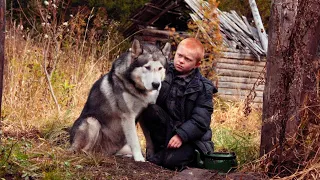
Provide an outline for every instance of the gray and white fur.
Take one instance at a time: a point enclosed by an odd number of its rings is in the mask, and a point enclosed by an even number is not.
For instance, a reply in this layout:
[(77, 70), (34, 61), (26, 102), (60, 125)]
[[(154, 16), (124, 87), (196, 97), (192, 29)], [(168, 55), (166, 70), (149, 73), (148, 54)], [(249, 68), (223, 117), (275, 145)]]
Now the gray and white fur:
[(159, 50), (156, 46), (149, 44), (140, 44), (139, 40), (134, 40), (131, 48), (128, 52), (123, 54), (116, 60), (115, 60), (109, 73), (105, 75), (95, 82), (89, 94), (89, 96), (79, 118), (74, 123), (70, 131), (70, 138), (71, 146), (70, 150), (75, 151), (83, 151), (88, 153), (99, 152), (108, 155), (119, 153), (127, 153), (131, 151), (135, 161), (145, 161), (142, 154), (135, 124), (136, 117), (140, 114), (140, 112), (150, 104), (155, 102), (161, 87), (161, 82), (165, 76), (165, 68), (170, 52), (171, 47), (168, 42), (163, 49)]

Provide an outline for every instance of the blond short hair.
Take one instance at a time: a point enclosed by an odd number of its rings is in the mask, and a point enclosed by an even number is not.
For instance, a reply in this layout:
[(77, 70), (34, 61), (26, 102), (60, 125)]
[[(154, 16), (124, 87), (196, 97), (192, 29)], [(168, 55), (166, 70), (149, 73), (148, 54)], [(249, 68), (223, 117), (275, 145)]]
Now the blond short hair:
[(188, 48), (189, 49), (193, 49), (196, 53), (196, 58), (197, 62), (200, 62), (204, 57), (205, 52), (204, 47), (200, 40), (199, 40), (195, 38), (187, 38), (183, 40), (179, 43), (179, 44), (177, 48), (179, 48), (179, 46), (183, 46), (182, 45)]

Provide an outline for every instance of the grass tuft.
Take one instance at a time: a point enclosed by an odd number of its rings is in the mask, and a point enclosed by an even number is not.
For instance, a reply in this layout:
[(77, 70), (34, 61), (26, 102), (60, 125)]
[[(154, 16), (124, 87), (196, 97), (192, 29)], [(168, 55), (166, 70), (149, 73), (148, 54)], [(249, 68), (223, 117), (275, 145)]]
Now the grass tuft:
[(215, 101), (215, 107), (211, 126), (213, 130), (213, 141), (215, 144), (215, 151), (224, 152), (235, 152), (237, 156), (238, 163), (240, 166), (253, 160), (259, 157), (260, 136), (261, 120), (261, 109), (257, 108), (252, 111), (247, 118), (244, 114), (244, 103), (240, 101), (238, 102), (225, 101), (216, 96)]

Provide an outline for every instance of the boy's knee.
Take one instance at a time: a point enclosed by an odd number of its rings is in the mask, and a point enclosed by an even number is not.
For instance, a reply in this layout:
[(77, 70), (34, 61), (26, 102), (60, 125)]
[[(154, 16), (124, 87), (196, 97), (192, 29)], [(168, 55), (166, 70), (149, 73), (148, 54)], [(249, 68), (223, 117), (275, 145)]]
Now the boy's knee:
[(181, 158), (177, 158), (177, 156), (176, 156), (172, 153), (170, 153), (170, 154), (166, 156), (163, 162), (163, 166), (171, 169), (175, 167), (180, 165), (181, 163)]
[(175, 151), (168, 153), (163, 162), (163, 166), (170, 169), (179, 169), (189, 165), (193, 160), (194, 158), (193, 148), (189, 147), (183, 147), (182, 149), (178, 149)]
[(183, 169), (187, 166), (188, 166), (188, 165), (191, 160), (187, 160), (183, 158), (178, 158), (173, 156), (175, 155), (171, 154), (164, 159), (162, 166), (169, 169), (173, 170), (177, 170), (179, 171)]

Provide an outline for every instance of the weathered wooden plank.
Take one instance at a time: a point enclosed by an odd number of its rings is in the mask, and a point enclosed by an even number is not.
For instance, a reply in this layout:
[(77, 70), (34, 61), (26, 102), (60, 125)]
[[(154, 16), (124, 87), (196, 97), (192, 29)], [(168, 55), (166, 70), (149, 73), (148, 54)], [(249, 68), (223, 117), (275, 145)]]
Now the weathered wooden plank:
[(248, 39), (247, 37), (242, 36), (238, 36), (238, 38), (244, 45), (250, 49), (252, 53), (256, 56), (258, 61), (262, 60), (261, 59), (260, 56), (264, 55), (264, 52), (262, 51), (261, 50), (252, 39)]
[(237, 13), (233, 10), (229, 11), (231, 12), (228, 17), (240, 27), (249, 37), (252, 36), (249, 30), (248, 29), (247, 25), (244, 23)]
[[(247, 96), (231, 95), (220, 94), (219, 97), (221, 97), (223, 99), (234, 101), (244, 101), (247, 97)], [(263, 98), (261, 97), (255, 97), (253, 101), (253, 103), (261, 103), (263, 102)]]
[[(251, 51), (240, 42), (238, 41), (237, 37), (234, 37), (236, 36), (232, 33), (226, 30), (223, 29), (228, 29), (223, 26), (225, 25), (220, 24), (219, 26), (219, 30), (220, 29), (222, 34), (224, 35), (223, 38), (224, 36), (224, 41), (227, 42), (227, 41), (231, 43), (227, 43), (225, 44), (235, 43), (238, 47), (240, 49), (247, 52), (249, 52)], [(236, 47), (232, 46), (230, 47), (234, 48)], [(232, 40), (227, 40), (230, 39)]]
[[(251, 90), (253, 88), (254, 84), (246, 84), (242, 83), (230, 82), (218, 82), (217, 87), (220, 88), (236, 89), (245, 90)], [(264, 85), (259, 85), (261, 86), (256, 86), (255, 89), (258, 90), (263, 91), (264, 89)]]
[(259, 72), (251, 72), (238, 70), (224, 69), (216, 69), (216, 71), (219, 77), (220, 76), (224, 76), (241, 77), (253, 78), (257, 78), (261, 75), (260, 74)]
[(221, 82), (234, 82), (241, 83), (250, 84), (254, 84), (257, 80), (257, 78), (248, 78), (238, 77), (222, 76), (218, 76), (218, 80), (219, 84)]
[(169, 6), (164, 9), (156, 16), (155, 16), (145, 24), (148, 25), (152, 24), (157, 20), (164, 14), (171, 9), (173, 9), (179, 6), (177, 5), (179, 4), (173, 3), (172, 2)]
[(260, 47), (258, 43), (254, 39), (242, 36), (239, 37), (244, 39), (245, 40), (241, 42), (245, 43), (244, 42), (248, 44), (246, 44), (249, 48), (251, 48), (249, 47), (254, 48), (254, 50), (258, 53), (260, 54), (258, 55), (265, 55), (266, 53), (262, 47)]
[(222, 27), (224, 27), (224, 29), (228, 30), (232, 33), (234, 34), (238, 32), (232, 27), (232, 26), (227, 19), (226, 14), (225, 16), (224, 12), (222, 12), (219, 10), (218, 9), (219, 15), (219, 19)]
[(247, 26), (243, 20), (237, 13), (236, 11), (232, 10), (230, 10), (230, 11), (234, 18), (236, 18), (238, 23), (240, 23), (242, 27), (243, 28), (249, 32), (250, 32)]
[[(248, 95), (250, 91), (248, 90), (233, 89), (225, 88), (218, 88), (218, 93), (221, 94), (229, 95), (240, 96), (246, 96)], [(256, 91), (257, 96), (262, 97), (263, 95), (263, 91), (256, 90), (255, 93)]]
[(191, 7), (191, 8), (202, 20), (203, 16), (203, 15), (200, 11), (200, 5), (198, 1), (189, 0), (185, 0), (185, 2), (189, 5), (187, 6)]
[(257, 59), (254, 55), (250, 54), (235, 53), (229, 52), (222, 52), (221, 54), (221, 58), (222, 57), (233, 59), (240, 59), (249, 60), (253, 60), (257, 61)]
[(253, 40), (253, 39), (243, 36), (239, 36), (239, 38), (243, 44), (244, 43), (249, 49), (251, 49), (254, 54), (256, 54), (256, 53), (261, 56), (261, 55), (265, 55), (265, 51), (254, 41)]
[(233, 64), (225, 63), (218, 62), (215, 67), (218, 69), (226, 69), (239, 70), (251, 72), (261, 72), (264, 68), (264, 67), (252, 65), (246, 65), (242, 64), (242, 65), (237, 64)]
[(248, 30), (251, 34), (251, 36), (252, 34), (255, 39), (256, 39), (253, 34), (252, 33), (251, 29), (252, 27), (249, 23), (246, 17), (245, 16), (241, 16), (248, 29)]
[[(252, 34), (247, 30), (245, 30), (246, 27), (244, 22), (242, 21), (241, 20), (242, 23), (239, 22), (237, 17), (232, 15), (231, 13), (223, 12), (222, 12), (218, 9), (219, 14), (219, 18), (221, 26), (221, 27), (225, 29), (224, 33), (230, 38), (236, 42), (240, 41), (242, 43), (251, 50), (251, 51), (256, 57), (259, 61), (261, 56), (264, 57), (266, 54), (262, 47), (258, 46), (261, 44), (257, 44), (254, 40)], [(227, 31), (231, 32), (232, 36), (231, 35), (227, 33)], [(245, 26), (245, 28), (241, 27)]]
[(189, 37), (189, 34), (185, 32), (176, 31), (176, 32), (165, 30), (152, 29), (148, 28), (143, 28), (141, 32), (141, 34), (146, 35), (151, 35), (149, 34), (155, 35), (159, 34), (160, 35), (168, 36), (168, 39), (170, 36), (177, 35), (184, 37)]
[(266, 63), (267, 62), (260, 61), (256, 61), (244, 60), (233, 58), (234, 59), (230, 59), (223, 57), (221, 57), (216, 60), (218, 64), (219, 62), (222, 63), (234, 64), (243, 65), (248, 65), (257, 66), (264, 67)]
[[(149, 3), (145, 3), (145, 6), (150, 7), (153, 9), (157, 10), (159, 11), (154, 13), (159, 13), (160, 10), (160, 12), (164, 9), (162, 8), (161, 8), (157, 6), (156, 7), (153, 3), (147, 2)], [(167, 13), (172, 14), (177, 16), (181, 16), (182, 14), (180, 12), (176, 12), (172, 11), (168, 10), (170, 11), (167, 11)], [(150, 11), (153, 12), (155, 11)]]
[(245, 32), (240, 28), (236, 25), (237, 24), (233, 22), (228, 15), (228, 12), (222, 12), (219, 10), (218, 9), (219, 15), (219, 19), (221, 23), (224, 23), (229, 25), (230, 28), (230, 26), (232, 27), (228, 30), (232, 30), (234, 33), (238, 33), (245, 36)]
[(267, 52), (268, 44), (268, 39), (262, 22), (257, 5), (255, 1), (256, 0), (249, 0), (249, 2), (251, 9), (255, 24), (258, 30), (258, 32), (262, 46), (263, 50), (266, 52)]
[[(244, 54), (242, 53), (248, 54), (252, 54), (249, 52), (244, 51), (246, 50), (232, 48), (224, 47), (222, 50), (222, 52), (230, 52), (237, 53), (241, 53)], [(228, 42), (230, 42), (229, 40)], [(235, 43), (234, 41), (233, 43)]]

